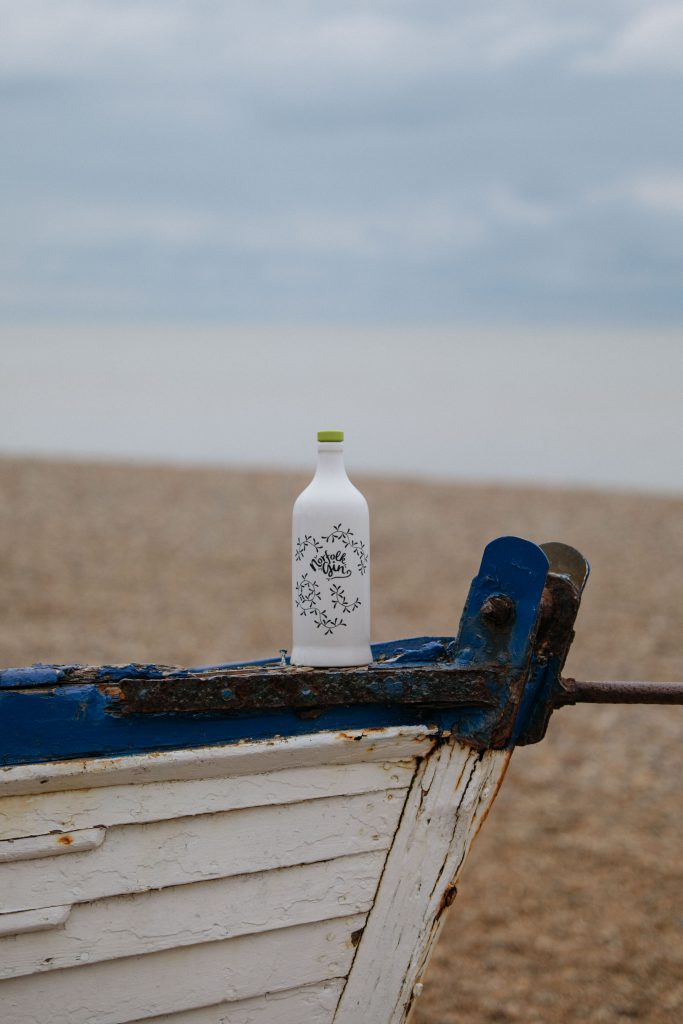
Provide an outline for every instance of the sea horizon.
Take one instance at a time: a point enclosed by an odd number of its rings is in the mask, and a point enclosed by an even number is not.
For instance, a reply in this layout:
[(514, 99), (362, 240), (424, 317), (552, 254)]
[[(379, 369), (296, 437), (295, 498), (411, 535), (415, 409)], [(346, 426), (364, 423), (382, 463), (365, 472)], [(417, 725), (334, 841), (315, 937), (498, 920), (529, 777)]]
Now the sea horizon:
[(683, 343), (679, 329), (560, 328), (220, 325), (98, 325), (56, 326), (7, 324), (0, 327), (0, 352), (5, 406), (0, 441), (0, 455), (150, 464), (195, 465), (264, 470), (309, 470), (315, 458), (315, 431), (324, 428), (345, 428), (348, 468), (357, 474), (455, 481), (467, 484), (509, 484), (651, 492), (676, 497), (683, 489), (677, 440), (682, 437)]

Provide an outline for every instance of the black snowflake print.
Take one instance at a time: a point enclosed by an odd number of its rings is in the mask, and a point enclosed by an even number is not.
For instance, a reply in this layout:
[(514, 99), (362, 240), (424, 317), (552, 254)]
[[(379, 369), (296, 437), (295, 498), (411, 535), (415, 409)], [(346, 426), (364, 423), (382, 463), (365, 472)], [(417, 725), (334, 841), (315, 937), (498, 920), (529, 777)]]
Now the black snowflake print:
[(319, 553), (322, 548), (322, 544), (317, 539), (310, 535), (305, 535), (303, 539), (297, 538), (295, 550), (295, 559), (297, 562), (302, 560), (306, 551), (309, 547), (313, 548), (316, 554)]
[(344, 590), (340, 585), (332, 585), (330, 589), (331, 591), (331, 600), (334, 608), (341, 607), (345, 613), (350, 613), (356, 610), (361, 604), (360, 598), (356, 598), (351, 602), (348, 601)]
[(324, 629), (324, 635), (331, 635), (339, 627), (345, 627), (347, 624), (343, 619), (339, 618), (330, 619), (325, 609), (315, 609), (315, 627)]
[(318, 584), (314, 581), (308, 579), (308, 574), (304, 574), (301, 579), (296, 584), (296, 599), (295, 604), (300, 610), (300, 614), (305, 617), (307, 613), (314, 613), (321, 598), (321, 593)]
[(333, 543), (336, 541), (341, 541), (347, 548), (352, 545), (353, 530), (349, 529), (343, 531), (341, 523), (333, 527), (331, 533), (321, 538), (327, 543)]
[(366, 570), (367, 571), (369, 559), (366, 547), (363, 541), (353, 541), (351, 544), (351, 548), (357, 556), (358, 562), (358, 570), (361, 576), (365, 575)]

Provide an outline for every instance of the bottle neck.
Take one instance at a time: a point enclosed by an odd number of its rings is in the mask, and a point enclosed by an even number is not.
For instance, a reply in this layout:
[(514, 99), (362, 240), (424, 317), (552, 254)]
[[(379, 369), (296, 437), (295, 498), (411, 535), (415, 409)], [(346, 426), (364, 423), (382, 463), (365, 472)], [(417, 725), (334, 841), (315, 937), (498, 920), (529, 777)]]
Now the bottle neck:
[(348, 480), (344, 462), (343, 446), (342, 442), (319, 442), (318, 447), (318, 461), (314, 479), (318, 481)]

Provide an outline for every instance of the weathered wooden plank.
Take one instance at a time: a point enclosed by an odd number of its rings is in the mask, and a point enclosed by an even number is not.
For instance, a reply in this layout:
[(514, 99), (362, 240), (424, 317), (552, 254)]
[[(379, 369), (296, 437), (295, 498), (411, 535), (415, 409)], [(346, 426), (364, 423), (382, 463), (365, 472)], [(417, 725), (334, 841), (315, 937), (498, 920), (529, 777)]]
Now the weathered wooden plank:
[[(85, 961), (91, 963), (224, 939), (365, 912), (371, 908), (385, 856), (384, 850), (317, 863), (179, 886), (132, 895), (118, 896), (74, 906), (67, 922), (69, 907), (52, 908), (62, 913), (59, 922), (65, 926), (49, 934), (32, 934), (0, 939), (0, 979), (75, 966)], [(3, 917), (16, 919), (17, 931), (27, 931), (25, 917), (47, 913), (43, 911), (30, 911), (23, 914), (0, 915), (0, 936), (3, 932)]]
[(92, 758), (0, 767), (0, 796), (7, 796), (104, 786), (249, 775), (289, 768), (378, 761), (395, 761), (423, 756), (434, 746), (436, 727), (418, 725), (338, 732), (319, 732), (315, 734), (157, 752), (150, 754)]
[[(411, 780), (415, 762), (372, 762), (330, 766), (287, 768), (255, 775), (168, 782), (145, 782), (135, 785), (106, 786), (0, 798), (0, 862), (8, 858), (9, 841), (22, 836), (40, 837), (47, 833), (154, 821), (259, 806), (271, 806), (314, 799), (327, 796), (345, 795), (407, 787)], [(63, 837), (44, 837), (36, 840), (20, 840), (19, 843), (45, 843), (50, 852), (66, 852)], [(84, 833), (79, 832), (78, 839), (83, 842)]]
[[(12, 946), (16, 936), (57, 928), (65, 923), (71, 911), (71, 905), (66, 906), (48, 907), (37, 910), (13, 913), (0, 913), (0, 948), (7, 944), (3, 936), (12, 936)], [(41, 947), (45, 937), (41, 935), (37, 944)]]
[(346, 976), (354, 953), (352, 935), (364, 925), (365, 915), (351, 917), (162, 952), (3, 981), (0, 991), (3, 1018), (12, 1024), (124, 1024), (218, 1003), (240, 1000)]
[(0, 864), (18, 861), (26, 861), (85, 852), (98, 848), (105, 839), (105, 829), (100, 826), (57, 834), (23, 834), (22, 838), (3, 839), (0, 843)]
[(384, 849), (390, 845), (407, 791), (398, 789), (380, 793), (321, 799), (276, 807), (253, 808), (138, 825), (115, 826), (109, 830), (102, 846), (92, 851), (54, 859), (47, 870), (43, 861), (30, 861), (0, 865), (0, 908), (8, 912), (93, 900), (103, 897), (330, 859), (346, 855)]
[(455, 894), (454, 885), (470, 845), (501, 783), (511, 754), (505, 751), (488, 751), (481, 755), (452, 740), (423, 762), (410, 791), (396, 838), (388, 855), (380, 886), (335, 1018), (335, 1024), (356, 1024), (363, 1019), (378, 1024), (403, 1024), (409, 1011), (415, 986), (427, 962), (443, 911)]
[[(236, 1003), (228, 1003), (149, 1019), (147, 1024), (331, 1024), (343, 983), (341, 978), (318, 984), (258, 997)], [(142, 1024), (138, 1020), (130, 1024)]]

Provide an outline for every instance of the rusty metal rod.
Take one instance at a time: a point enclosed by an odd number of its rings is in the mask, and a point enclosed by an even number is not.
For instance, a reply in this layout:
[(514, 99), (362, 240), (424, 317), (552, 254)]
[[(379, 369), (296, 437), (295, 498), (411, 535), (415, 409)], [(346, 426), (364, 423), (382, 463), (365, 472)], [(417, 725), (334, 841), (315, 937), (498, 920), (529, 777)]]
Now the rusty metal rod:
[(683, 682), (635, 681), (582, 681), (569, 678), (562, 678), (560, 691), (556, 693), (553, 703), (557, 707), (579, 703), (617, 703), (640, 704), (683, 704)]

